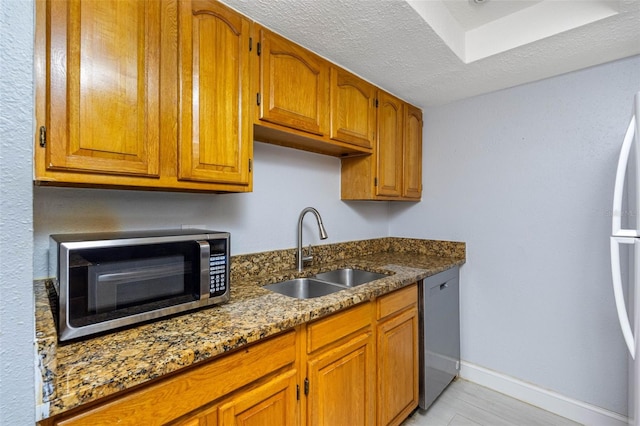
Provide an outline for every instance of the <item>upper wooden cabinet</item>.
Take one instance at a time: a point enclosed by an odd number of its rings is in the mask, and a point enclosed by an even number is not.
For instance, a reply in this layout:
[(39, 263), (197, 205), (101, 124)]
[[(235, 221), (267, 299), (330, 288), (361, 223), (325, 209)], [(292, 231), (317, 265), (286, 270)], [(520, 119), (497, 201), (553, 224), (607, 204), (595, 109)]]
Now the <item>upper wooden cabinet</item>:
[(420, 110), (383, 91), (378, 91), (377, 114), (377, 129), (375, 149), (372, 156), (348, 158), (342, 159), (341, 186), (341, 195), (343, 200), (388, 200), (419, 201), (421, 197), (422, 181), (422, 114)]
[(259, 120), (281, 125), (317, 135), (324, 135), (327, 130), (327, 120), (329, 69), (329, 64), (323, 59), (294, 43), (262, 27), (258, 27), (257, 32), (259, 63), (259, 85), (258, 102)]
[(375, 140), (376, 124), (376, 87), (340, 68), (332, 66), (330, 77), (330, 96), (331, 100), (330, 121), (331, 139), (362, 146), (366, 148), (372, 148)]
[(402, 165), (403, 139), (403, 102), (385, 92), (380, 91), (378, 99), (378, 135), (376, 148), (374, 155), (376, 166), (376, 177), (374, 177), (374, 188), (377, 196), (384, 196), (399, 197), (402, 193), (402, 178), (403, 174)]
[(36, 114), (35, 181), (40, 184), (226, 192), (246, 192), (252, 189), (250, 169), (252, 146), (252, 125), (249, 111), (250, 81), (249, 39), (251, 22), (215, 1), (196, 1), (114, 0), (92, 1), (70, 0), (43, 0), (36, 3)]
[(178, 134), (179, 162), (178, 173), (179, 179), (213, 182), (249, 184), (249, 162), (252, 143), (252, 119), (250, 115), (250, 40), (251, 22), (247, 19), (217, 2), (210, 0), (182, 1), (179, 6), (179, 62), (180, 66), (179, 115), (180, 130)]
[(41, 117), (40, 124), (46, 126), (46, 169), (148, 176), (154, 177), (159, 175), (160, 94), (159, 59), (161, 22), (160, 17), (161, 4), (154, 1), (86, 1), (49, 1), (47, 9), (49, 30), (48, 75), (46, 99), (46, 116)]
[(266, 29), (215, 0), (38, 0), (36, 4), (36, 99), (35, 178), (36, 184), (216, 192), (250, 192), (253, 184), (252, 165), (253, 139), (343, 158), (342, 198), (357, 200), (419, 200), (421, 195), (421, 112), (310, 51)]
[(365, 136), (360, 134), (369, 123), (355, 123), (351, 120), (354, 114), (360, 119), (360, 111), (352, 112), (347, 109), (354, 107), (361, 108), (363, 94), (353, 94), (351, 85), (355, 85), (358, 90), (365, 90), (355, 77), (347, 77), (348, 73), (341, 71), (334, 80), (331, 64), (317, 55), (255, 23), (255, 61), (254, 80), (256, 84), (254, 133), (257, 141), (267, 142), (334, 156), (364, 155), (372, 153), (372, 146), (361, 139), (367, 135), (369, 130), (364, 130)]
[(420, 200), (422, 191), (422, 132), (423, 128), (422, 111), (418, 108), (407, 104), (405, 105), (404, 124), (403, 165), (403, 190), (402, 197), (409, 199), (413, 199)]

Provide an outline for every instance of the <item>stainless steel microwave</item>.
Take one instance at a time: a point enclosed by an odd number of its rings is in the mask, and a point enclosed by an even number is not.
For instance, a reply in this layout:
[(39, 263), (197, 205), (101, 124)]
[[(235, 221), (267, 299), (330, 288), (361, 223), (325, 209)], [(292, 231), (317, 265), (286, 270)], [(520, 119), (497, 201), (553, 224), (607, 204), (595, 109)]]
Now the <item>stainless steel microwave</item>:
[(66, 341), (207, 306), (227, 302), (230, 297), (230, 234), (226, 232), (192, 229), (81, 234), (59, 234), (50, 236), (50, 274), (56, 277), (54, 284), (58, 303), (55, 309), (59, 341)]

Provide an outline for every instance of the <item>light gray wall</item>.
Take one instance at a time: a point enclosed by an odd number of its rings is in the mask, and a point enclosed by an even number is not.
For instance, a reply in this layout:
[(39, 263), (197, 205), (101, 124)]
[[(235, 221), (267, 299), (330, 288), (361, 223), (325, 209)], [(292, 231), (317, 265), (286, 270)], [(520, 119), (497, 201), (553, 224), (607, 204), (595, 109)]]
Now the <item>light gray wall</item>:
[(276, 249), (292, 248), (296, 246), (296, 231), (299, 214), (305, 206), (314, 206), (319, 210), (329, 236), (328, 240), (320, 241), (315, 219), (310, 216), (304, 219), (304, 244), (323, 244), (388, 236), (388, 202), (340, 202), (340, 159), (261, 143), (254, 143), (254, 189), (252, 193), (240, 194), (205, 194), (36, 187), (34, 193), (34, 226), (35, 232), (34, 273), (35, 277), (47, 277), (48, 235), (54, 233), (141, 229), (177, 228), (183, 225), (202, 225), (211, 229), (231, 232), (232, 254), (251, 253)]
[[(0, 150), (0, 274), (0, 424), (31, 424), (33, 420), (33, 308), (31, 278), (46, 276), (46, 236), (51, 232), (158, 227), (198, 224), (232, 231), (234, 254), (294, 246), (297, 214), (306, 205), (316, 205), (324, 216), (331, 242), (392, 235), (468, 241), (468, 262), (462, 269), (462, 327), (463, 359), (624, 414), (624, 360), (624, 348), (616, 322), (610, 288), (607, 244), (610, 196), (617, 153), (629, 113), (632, 92), (639, 89), (640, 58), (634, 58), (425, 111), (424, 194), (422, 203), (344, 203), (339, 201), (338, 160), (256, 143), (255, 191), (251, 194), (216, 195), (157, 193), (128, 191), (37, 188), (31, 196), (33, 5), (29, 0), (3, 0), (0, 12)], [(310, 219), (305, 233), (314, 244), (318, 237)], [(35, 249), (30, 238), (35, 225)], [(32, 220), (32, 200), (36, 210)]]
[(390, 235), (467, 241), (467, 263), (462, 270), (461, 302), (462, 356), (464, 360), (621, 414), (626, 414), (626, 351), (617, 323), (611, 286), (608, 242), (613, 183), (617, 156), (630, 117), (633, 94), (640, 89), (640, 56), (430, 109), (424, 111), (423, 201), (418, 204), (392, 204)]
[(3, 0), (0, 4), (0, 221), (0, 425), (31, 425), (35, 421), (34, 398), (34, 309), (32, 283), (32, 183), (33, 88), (33, 3), (27, 0), (21, 1)]

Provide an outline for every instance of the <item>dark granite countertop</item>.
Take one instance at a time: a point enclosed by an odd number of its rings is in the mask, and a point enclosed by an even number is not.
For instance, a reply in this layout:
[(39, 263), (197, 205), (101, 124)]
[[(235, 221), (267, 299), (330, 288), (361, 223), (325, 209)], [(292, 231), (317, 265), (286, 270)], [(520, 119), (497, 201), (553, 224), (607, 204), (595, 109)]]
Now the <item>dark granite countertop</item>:
[(35, 282), (36, 308), (36, 337), (38, 348), (40, 377), (37, 413), (39, 420), (61, 413), (78, 406), (124, 390), (281, 332), (307, 322), (374, 298), (465, 262), (465, 244), (461, 243), (397, 238), (384, 238), (314, 247), (316, 262), (304, 271), (305, 276), (340, 267), (352, 267), (393, 274), (380, 280), (318, 298), (301, 300), (274, 293), (261, 287), (266, 284), (300, 276), (294, 269), (284, 269), (293, 266), (293, 249), (232, 257), (231, 298), (228, 303), (69, 344), (59, 344), (44, 280)]

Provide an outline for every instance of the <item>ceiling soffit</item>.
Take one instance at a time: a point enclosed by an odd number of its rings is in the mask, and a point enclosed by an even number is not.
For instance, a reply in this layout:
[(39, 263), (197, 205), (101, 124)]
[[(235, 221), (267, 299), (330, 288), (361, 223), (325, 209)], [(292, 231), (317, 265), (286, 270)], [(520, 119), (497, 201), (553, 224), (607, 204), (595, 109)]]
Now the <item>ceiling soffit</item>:
[(485, 0), (477, 3), (472, 0), (406, 0), (409, 4), (424, 19), (455, 54), (465, 63), (469, 63), (562, 33), (618, 14), (618, 0), (584, 0), (580, 1), (562, 0), (529, 1), (507, 0)]
[[(421, 108), (437, 105), (534, 81), (640, 54), (640, 0), (601, 1), (597, 0), (572, 0), (518, 1), (513, 5), (513, 0), (488, 0), (482, 5), (469, 4), (468, 0), (433, 0), (428, 3), (439, 3), (468, 39), (490, 51), (473, 55), (484, 55), (482, 59), (471, 60), (471, 53), (462, 60), (412, 5), (404, 0), (221, 0), (226, 4), (275, 31), (401, 98)], [(555, 15), (577, 14), (575, 6), (593, 3), (593, 9), (615, 14), (597, 20), (589, 11), (592, 22), (568, 29), (552, 23), (537, 24), (541, 19), (527, 15), (531, 23), (512, 24), (519, 14), (539, 13), (546, 20), (549, 13), (546, 8), (561, 7), (554, 3), (566, 3), (564, 11), (556, 9)], [(480, 36), (471, 36), (494, 26), (508, 25), (512, 30), (509, 36), (503, 31), (494, 31), (494, 41), (482, 41)], [(519, 39), (519, 47), (503, 47), (502, 39)], [(539, 27), (551, 28), (553, 35), (532, 35)], [(470, 16), (464, 17), (455, 8), (463, 10)], [(533, 30), (528, 30), (525, 24), (531, 24)], [(512, 9), (501, 7), (511, 3)], [(499, 6), (496, 12), (488, 7)]]

